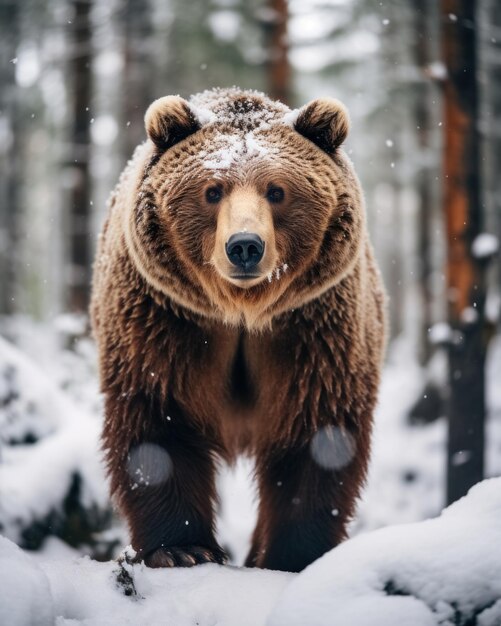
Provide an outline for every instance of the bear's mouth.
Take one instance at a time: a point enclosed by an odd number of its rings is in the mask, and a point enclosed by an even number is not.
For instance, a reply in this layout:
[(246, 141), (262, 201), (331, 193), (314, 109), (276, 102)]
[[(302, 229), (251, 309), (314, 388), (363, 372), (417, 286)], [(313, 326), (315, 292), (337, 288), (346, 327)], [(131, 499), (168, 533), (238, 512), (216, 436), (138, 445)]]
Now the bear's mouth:
[(262, 284), (266, 277), (266, 274), (262, 272), (256, 272), (254, 267), (254, 271), (248, 271), (246, 272), (241, 270), (234, 273), (228, 273), (224, 278), (232, 285), (241, 290), (251, 290), (258, 285)]
[(289, 268), (288, 263), (280, 263), (268, 272), (264, 271), (258, 272), (241, 270), (237, 272), (227, 274), (226, 279), (230, 281), (239, 281), (240, 285), (236, 285), (243, 287), (242, 282), (260, 281), (258, 282), (253, 282), (252, 286), (259, 284), (267, 278), (268, 283), (279, 281), (287, 272)]
[(261, 278), (261, 274), (251, 273), (247, 273), (243, 274), (236, 274), (230, 275), (231, 280), (232, 279), (239, 280), (247, 280), (252, 279)]

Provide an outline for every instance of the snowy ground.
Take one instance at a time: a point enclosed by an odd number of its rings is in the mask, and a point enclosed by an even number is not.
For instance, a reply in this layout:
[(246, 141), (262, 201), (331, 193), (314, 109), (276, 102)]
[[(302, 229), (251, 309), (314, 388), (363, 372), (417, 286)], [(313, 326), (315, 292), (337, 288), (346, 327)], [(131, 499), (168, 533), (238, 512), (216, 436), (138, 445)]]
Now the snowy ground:
[(30, 559), (12, 543), (0, 538), (0, 582), (3, 598), (10, 598), (0, 605), (0, 624), (15, 626), (47, 626), (57, 617), (57, 625), (82, 624), (96, 626), (110, 626), (116, 624), (122, 626), (216, 626), (262, 626), (281, 591), (292, 578), (291, 574), (206, 565), (192, 569), (152, 570), (141, 565), (131, 568), (136, 594), (132, 596), (125, 595), (124, 590), (117, 582), (118, 567), (115, 562), (98, 563), (86, 557), (64, 557), (48, 559)]
[[(127, 542), (125, 531), (116, 521), (94, 541), (75, 541), (74, 526), (64, 522), (65, 503), (75, 475), (79, 475), (78, 499), (95, 526), (96, 515), (106, 529), (109, 507), (98, 447), (101, 408), (96, 383), (94, 346), (87, 338), (72, 340), (72, 350), (64, 349), (72, 336), (79, 336), (83, 326), (77, 319), (62, 317), (53, 329), (20, 319), (3, 329), (19, 348), (0, 339), (0, 534), (7, 538), (0, 541), (0, 589), (9, 602), (0, 602), (0, 624), (64, 624), (251, 625), (335, 624), (339, 626), (456, 624), (501, 625), (500, 590), (501, 571), (493, 559), (495, 545), (501, 545), (501, 481), (488, 481), (437, 520), (391, 528), (381, 527), (438, 516), (443, 505), (445, 424), (443, 419), (426, 426), (409, 426), (406, 414), (422, 388), (423, 373), (412, 359), (405, 341), (394, 343), (385, 372), (377, 416), (372, 467), (368, 486), (351, 530), (353, 538), (324, 557), (299, 576), (208, 565), (189, 570), (155, 572), (136, 565), (131, 572), (137, 594), (128, 597), (116, 582), (116, 563), (96, 563), (81, 554), (99, 554), (99, 542)], [(255, 517), (250, 461), (243, 460), (232, 474), (223, 468), (219, 482), (222, 503), (219, 518), (220, 541), (230, 549), (235, 564), (241, 564)], [(497, 337), (490, 347), (488, 374), (488, 424), (487, 475), (501, 476), (501, 337)], [(47, 525), (76, 548), (53, 537), (37, 543), (36, 539)], [(7, 540), (40, 549), (23, 553)]]
[(501, 622), (501, 561), (498, 554), (501, 541), (501, 478), (478, 484), (467, 497), (447, 509), (439, 518), (418, 523), (393, 526), (359, 535), (326, 554), (299, 575), (212, 565), (199, 566), (193, 569), (151, 570), (142, 565), (125, 566), (125, 572), (114, 562), (98, 563), (87, 558), (64, 555), (34, 559), (6, 539), (0, 537), (0, 585), (3, 601), (0, 607), (0, 623), (21, 626), (52, 624), (106, 626), (111, 624), (162, 626), (412, 626), (451, 626), (458, 625), (499, 626)]

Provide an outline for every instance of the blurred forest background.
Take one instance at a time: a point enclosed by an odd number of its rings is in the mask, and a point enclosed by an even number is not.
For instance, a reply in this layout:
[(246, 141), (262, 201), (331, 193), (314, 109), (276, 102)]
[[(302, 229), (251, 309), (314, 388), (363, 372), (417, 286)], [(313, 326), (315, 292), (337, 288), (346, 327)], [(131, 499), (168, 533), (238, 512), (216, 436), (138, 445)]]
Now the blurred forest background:
[[(364, 186), (372, 239), (390, 296), (391, 342), (381, 410), (383, 434), (389, 443), (376, 464), (377, 492), (361, 512), (360, 529), (435, 514), (445, 502), (455, 500), (483, 476), (501, 473), (501, 351), (498, 332), (501, 278), (497, 236), (501, 230), (501, 3), (497, 0), (378, 0), (108, 0), (0, 0), (0, 334), (6, 339), (0, 351), (0, 531), (27, 547), (38, 548), (48, 534), (56, 534), (75, 546), (90, 541), (92, 532), (110, 527), (109, 505), (81, 451), (81, 431), (67, 424), (83, 411), (99, 431), (100, 403), (96, 388), (95, 357), (86, 319), (93, 253), (109, 194), (136, 144), (144, 140), (143, 115), (151, 100), (170, 93), (186, 96), (209, 87), (235, 85), (262, 90), (296, 108), (322, 94), (340, 98), (351, 111), (352, 129), (346, 147)], [(382, 421), (393, 402), (399, 408), (392, 427)], [(374, 504), (389, 497), (384, 513)], [(52, 439), (62, 435), (65, 453)], [(401, 459), (390, 466), (388, 457)]]

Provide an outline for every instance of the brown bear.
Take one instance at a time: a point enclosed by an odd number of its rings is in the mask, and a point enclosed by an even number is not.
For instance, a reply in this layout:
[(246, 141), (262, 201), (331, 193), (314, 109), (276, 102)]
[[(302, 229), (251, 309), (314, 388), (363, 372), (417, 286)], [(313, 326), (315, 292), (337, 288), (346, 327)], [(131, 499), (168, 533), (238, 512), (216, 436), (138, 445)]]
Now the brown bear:
[(246, 565), (298, 572), (344, 539), (367, 472), (373, 416), (385, 342), (385, 296), (368, 237), (363, 196), (351, 163), (341, 148), (349, 127), (348, 114), (339, 100), (320, 98), (294, 111), (258, 92), (234, 88), (205, 91), (186, 100), (178, 96), (162, 97), (150, 106), (145, 117), (148, 140), (136, 149), (111, 198), (95, 264), (91, 314), (99, 351), (101, 381), (105, 402), (104, 444), (112, 492), (129, 525), (136, 558), (153, 567), (189, 566), (206, 562), (224, 563), (226, 555), (215, 539), (215, 473), (219, 458), (231, 463), (240, 453), (253, 455), (260, 500), (258, 519)]

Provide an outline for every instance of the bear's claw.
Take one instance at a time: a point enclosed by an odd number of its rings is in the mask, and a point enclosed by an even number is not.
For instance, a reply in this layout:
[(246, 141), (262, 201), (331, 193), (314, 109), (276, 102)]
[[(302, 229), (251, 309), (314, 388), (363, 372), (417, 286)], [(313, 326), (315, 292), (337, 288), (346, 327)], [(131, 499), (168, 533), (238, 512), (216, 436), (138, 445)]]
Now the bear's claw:
[(199, 564), (208, 563), (226, 564), (227, 560), (226, 554), (220, 549), (214, 550), (200, 546), (184, 546), (182, 547), (163, 547), (159, 548), (145, 558), (144, 561), (147, 566), (152, 568), (173, 567), (191, 567)]

